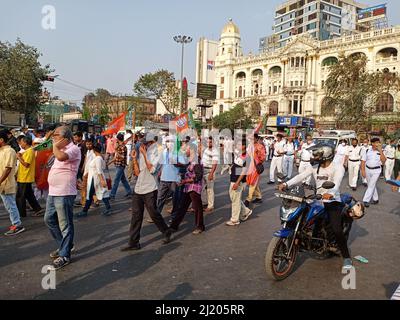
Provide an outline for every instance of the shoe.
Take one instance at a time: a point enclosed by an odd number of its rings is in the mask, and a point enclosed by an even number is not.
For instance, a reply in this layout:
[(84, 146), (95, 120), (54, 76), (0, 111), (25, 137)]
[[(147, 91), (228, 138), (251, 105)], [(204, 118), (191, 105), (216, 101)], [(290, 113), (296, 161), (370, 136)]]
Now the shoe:
[(274, 181), (270, 181), (266, 184), (272, 185), (270, 184), (275, 184), (275, 182)]
[(251, 202), (254, 204), (261, 204), (263, 202), (262, 199), (256, 199)]
[(115, 196), (110, 196), (110, 201), (114, 202), (115, 200)]
[(361, 184), (365, 187), (368, 187), (368, 184), (366, 183)]
[(34, 217), (42, 217), (44, 215), (45, 211), (45, 209), (41, 209), (35, 212), (30, 216)]
[(203, 211), (206, 213), (210, 213), (214, 211), (214, 208), (207, 208)]
[[(50, 253), (50, 258), (55, 259), (59, 257), (59, 249), (56, 250)], [(74, 253), (76, 250), (74, 245), (71, 250), (71, 253)]]
[(201, 229), (196, 229), (191, 233), (194, 235), (198, 235), (202, 233), (203, 232), (205, 231)]
[(367, 208), (371, 206), (370, 205), (368, 202), (364, 202), (364, 206)]
[(247, 215), (244, 216), (241, 220), (242, 222), (247, 221), (252, 214), (253, 212), (253, 210), (250, 210)]
[(375, 201), (372, 201), (371, 204), (374, 205), (375, 205), (379, 204), (379, 200)]
[(230, 220), (224, 224), (227, 226), (236, 226), (240, 225), (240, 221), (235, 222), (231, 220)]
[(9, 229), (5, 234), (5, 236), (12, 236), (16, 235), (25, 231), (25, 229), (22, 225), (18, 226), (13, 226), (15, 225), (11, 226), (10, 225)]
[(172, 231), (171, 229), (167, 229), (165, 233), (164, 232), (164, 237), (163, 244), (167, 244), (171, 242)]
[(248, 209), (250, 206), (250, 202), (247, 200), (245, 200), (244, 204)]
[(111, 216), (112, 212), (111, 209), (107, 209), (103, 211), (102, 214), (102, 215), (107, 216)]
[(129, 246), (121, 248), (120, 250), (121, 252), (136, 251), (140, 250), (141, 248), (140, 244), (138, 244), (134, 246)]
[(346, 258), (345, 260), (344, 258), (342, 270), (348, 270), (352, 269), (353, 265), (352, 260), (350, 258)]
[(52, 270), (53, 271), (58, 270), (70, 264), (71, 260), (69, 258), (63, 257), (58, 257), (53, 261), (53, 265), (48, 268), (48, 270)]
[(88, 212), (82, 211), (74, 216), (76, 217), (74, 218), (84, 218), (88, 216)]

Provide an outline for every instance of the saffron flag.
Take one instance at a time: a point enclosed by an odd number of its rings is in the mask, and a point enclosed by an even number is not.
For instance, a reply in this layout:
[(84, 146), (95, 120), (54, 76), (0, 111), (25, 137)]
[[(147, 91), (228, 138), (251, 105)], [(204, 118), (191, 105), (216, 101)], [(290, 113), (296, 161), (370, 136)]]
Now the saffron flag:
[(189, 117), (187, 113), (180, 115), (179, 117), (175, 119), (176, 123), (176, 130), (178, 134), (183, 132), (189, 128)]
[(48, 178), (49, 172), (51, 168), (51, 160), (53, 156), (53, 154), (52, 150), (44, 149), (45, 150), (37, 151), (36, 157), (35, 178), (36, 187), (40, 190), (45, 190), (49, 188), (48, 182)]
[(116, 134), (117, 133), (125, 128), (125, 121), (126, 113), (124, 113), (112, 121), (107, 125), (107, 130), (103, 131), (102, 134), (103, 136), (108, 135)]

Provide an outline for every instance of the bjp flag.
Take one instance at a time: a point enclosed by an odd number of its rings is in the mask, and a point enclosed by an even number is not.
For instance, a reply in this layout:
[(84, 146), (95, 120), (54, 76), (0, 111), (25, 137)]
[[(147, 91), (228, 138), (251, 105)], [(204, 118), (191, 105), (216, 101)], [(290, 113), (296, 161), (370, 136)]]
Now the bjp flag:
[(107, 130), (103, 131), (102, 134), (103, 136), (108, 135), (116, 134), (117, 133), (125, 128), (125, 121), (126, 113), (124, 113), (112, 121), (107, 125)]
[(189, 117), (187, 113), (180, 115), (179, 117), (174, 120), (175, 122), (176, 120), (176, 129), (177, 133), (181, 133), (188, 129), (189, 127)]

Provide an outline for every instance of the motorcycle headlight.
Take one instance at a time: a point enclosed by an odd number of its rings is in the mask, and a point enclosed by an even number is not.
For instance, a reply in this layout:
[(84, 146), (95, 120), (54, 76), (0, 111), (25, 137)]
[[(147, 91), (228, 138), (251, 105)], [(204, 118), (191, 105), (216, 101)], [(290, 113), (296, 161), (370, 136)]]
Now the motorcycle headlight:
[(283, 205), (280, 210), (280, 217), (282, 221), (288, 221), (291, 214), (292, 214), (296, 211), (298, 207), (293, 207), (285, 208)]

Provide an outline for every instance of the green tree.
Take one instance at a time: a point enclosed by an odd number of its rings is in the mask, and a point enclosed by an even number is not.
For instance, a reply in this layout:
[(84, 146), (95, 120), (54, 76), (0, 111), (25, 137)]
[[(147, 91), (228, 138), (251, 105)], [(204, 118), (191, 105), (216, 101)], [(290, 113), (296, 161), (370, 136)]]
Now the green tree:
[(400, 79), (398, 75), (394, 73), (377, 71), (378, 72), (371, 72), (367, 70), (367, 57), (363, 55), (354, 55), (346, 57), (341, 55), (337, 64), (330, 66), (330, 73), (325, 84), (326, 98), (324, 108), (331, 111), (335, 116), (337, 128), (354, 128), (357, 132), (364, 131), (370, 131), (373, 123), (377, 103), (381, 96), (386, 93), (393, 92), (398, 93), (400, 86)]
[(179, 114), (180, 110), (180, 90), (176, 85), (176, 81), (173, 73), (166, 70), (159, 70), (153, 73), (149, 73), (142, 75), (139, 79), (134, 85), (133, 90), (135, 94), (139, 97), (147, 98), (158, 99), (162, 102), (165, 108), (170, 114), (175, 115)]
[(235, 129), (248, 129), (253, 128), (253, 121), (250, 115), (246, 112), (247, 106), (245, 103), (240, 103), (231, 109), (213, 118), (213, 126), (221, 130), (224, 129), (229, 129), (233, 131)]
[(109, 115), (109, 110), (107, 106), (108, 105), (103, 105), (100, 110), (98, 117), (98, 121), (100, 123), (98, 124), (105, 125), (111, 121), (111, 117)]
[(8, 42), (0, 42), (0, 108), (3, 109), (17, 111), (25, 114), (29, 124), (35, 122), (37, 113), (39, 109), (42, 87), (42, 81), (53, 71), (49, 65), (42, 66), (39, 59), (42, 54), (35, 48), (24, 43), (18, 38), (16, 43), (12, 44)]
[(91, 115), (90, 112), (89, 107), (88, 107), (84, 104), (83, 103), (82, 112), (82, 117), (84, 120), (89, 121), (91, 119)]

